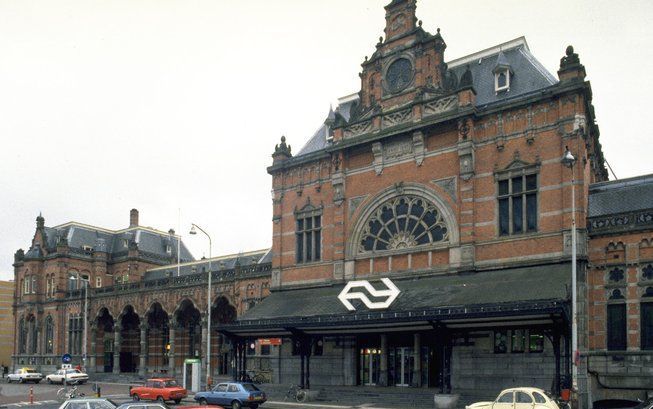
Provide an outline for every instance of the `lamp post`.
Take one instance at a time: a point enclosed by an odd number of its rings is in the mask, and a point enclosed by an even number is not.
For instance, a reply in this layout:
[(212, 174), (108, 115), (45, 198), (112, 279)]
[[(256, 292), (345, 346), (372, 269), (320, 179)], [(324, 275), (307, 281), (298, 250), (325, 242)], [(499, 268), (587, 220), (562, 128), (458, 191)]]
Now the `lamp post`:
[(577, 272), (576, 259), (577, 255), (576, 242), (575, 200), (575, 177), (574, 166), (576, 162), (576, 158), (572, 154), (566, 146), (565, 152), (561, 161), (564, 166), (570, 168), (572, 175), (571, 181), (572, 201), (571, 251), (572, 261), (572, 390), (577, 392), (577, 381), (578, 369), (577, 365), (578, 345), (577, 314)]
[(79, 273), (75, 271), (76, 279), (84, 282), (84, 311), (83, 318), (84, 322), (83, 331), (82, 354), (82, 362), (84, 370), (86, 370), (87, 348), (88, 321), (87, 319), (88, 309), (88, 291), (89, 279), (81, 277)]
[(202, 232), (208, 238), (209, 242), (208, 276), (207, 305), (208, 314), (207, 331), (207, 370), (206, 379), (207, 389), (210, 385), (211, 381), (211, 297), (212, 293), (211, 286), (212, 282), (211, 265), (211, 261), (212, 243), (210, 235), (204, 230), (193, 222), (189, 233), (192, 235), (196, 235), (198, 230)]

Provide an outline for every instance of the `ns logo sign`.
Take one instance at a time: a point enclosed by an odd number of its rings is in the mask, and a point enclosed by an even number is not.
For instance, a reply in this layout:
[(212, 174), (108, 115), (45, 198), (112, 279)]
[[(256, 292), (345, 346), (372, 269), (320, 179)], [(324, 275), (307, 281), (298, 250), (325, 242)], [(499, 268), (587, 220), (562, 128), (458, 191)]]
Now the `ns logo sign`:
[[(338, 298), (345, 307), (351, 311), (355, 311), (355, 308), (350, 301), (357, 299), (363, 302), (368, 309), (383, 309), (388, 308), (401, 292), (394, 284), (391, 280), (387, 278), (380, 279), (387, 288), (382, 290), (376, 290), (367, 280), (353, 281), (349, 282), (343, 289), (338, 296)], [(370, 300), (365, 292), (359, 291), (350, 291), (357, 288), (362, 288), (375, 298), (387, 297), (385, 301), (378, 301), (374, 302)]]

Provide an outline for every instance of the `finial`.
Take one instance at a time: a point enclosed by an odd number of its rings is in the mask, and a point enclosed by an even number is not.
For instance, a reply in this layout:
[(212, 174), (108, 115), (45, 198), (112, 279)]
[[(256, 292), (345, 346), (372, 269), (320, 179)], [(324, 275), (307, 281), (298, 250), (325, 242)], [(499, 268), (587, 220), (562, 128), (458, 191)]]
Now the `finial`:
[(560, 67), (561, 70), (580, 67), (580, 60), (578, 54), (574, 52), (574, 49), (572, 45), (568, 45), (565, 51), (565, 56), (561, 58)]
[(383, 36), (380, 36), (379, 39), (379, 43), (382, 43), (383, 41)]
[(286, 144), (286, 137), (282, 135), (281, 138), (281, 142), (279, 145), (275, 145), (275, 149), (273, 154), (272, 157), (276, 159), (278, 157), (283, 156), (287, 158), (291, 157), (292, 156), (291, 152), (291, 148), (290, 146)]
[[(440, 29), (438, 26), (437, 31), (438, 35), (440, 33)], [(421, 25), (421, 24), (420, 23), (420, 25)]]
[(569, 56), (573, 55), (574, 51), (574, 49), (572, 45), (569, 45), (566, 49), (566, 55)]
[(365, 59), (364, 59), (366, 63), (368, 60), (368, 56), (365, 56)]
[(418, 23), (419, 27), (422, 27), (422, 20), (418, 20)]

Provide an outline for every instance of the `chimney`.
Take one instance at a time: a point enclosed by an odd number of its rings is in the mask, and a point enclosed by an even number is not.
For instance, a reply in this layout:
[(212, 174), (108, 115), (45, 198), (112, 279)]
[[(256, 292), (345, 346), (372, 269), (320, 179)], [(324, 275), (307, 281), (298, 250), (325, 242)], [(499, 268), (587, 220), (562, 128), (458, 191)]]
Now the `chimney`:
[(129, 227), (137, 227), (139, 224), (139, 213), (137, 209), (131, 209), (130, 214), (130, 223)]

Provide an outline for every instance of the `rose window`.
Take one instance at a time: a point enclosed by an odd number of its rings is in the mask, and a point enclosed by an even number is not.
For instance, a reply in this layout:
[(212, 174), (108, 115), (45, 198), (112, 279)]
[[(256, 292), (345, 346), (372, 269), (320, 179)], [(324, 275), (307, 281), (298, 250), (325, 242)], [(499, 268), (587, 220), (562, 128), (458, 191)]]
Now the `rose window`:
[(388, 200), (376, 209), (365, 225), (360, 240), (359, 253), (410, 248), (448, 241), (448, 232), (447, 227), (438, 209), (431, 203), (422, 198), (414, 196), (403, 196)]

